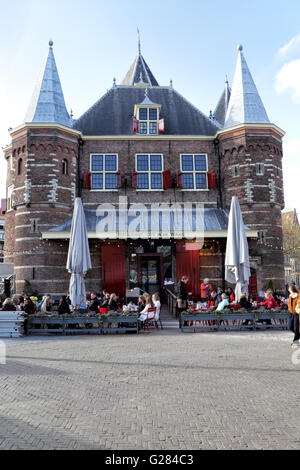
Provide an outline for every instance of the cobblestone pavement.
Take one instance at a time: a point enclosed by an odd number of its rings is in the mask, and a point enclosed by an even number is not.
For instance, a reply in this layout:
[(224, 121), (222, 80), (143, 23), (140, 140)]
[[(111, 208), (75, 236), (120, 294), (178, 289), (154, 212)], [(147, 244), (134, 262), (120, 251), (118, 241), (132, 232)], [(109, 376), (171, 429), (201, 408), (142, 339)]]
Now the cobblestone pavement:
[(291, 333), (284, 331), (246, 332), (180, 333), (177, 323), (165, 320), (165, 329), (151, 333), (74, 337), (26, 338), (19, 340), (7, 340), (7, 364), (0, 366), (0, 449), (178, 449), (182, 450), (209, 449), (300, 449), (300, 402), (299, 385), (300, 367), (291, 362)]

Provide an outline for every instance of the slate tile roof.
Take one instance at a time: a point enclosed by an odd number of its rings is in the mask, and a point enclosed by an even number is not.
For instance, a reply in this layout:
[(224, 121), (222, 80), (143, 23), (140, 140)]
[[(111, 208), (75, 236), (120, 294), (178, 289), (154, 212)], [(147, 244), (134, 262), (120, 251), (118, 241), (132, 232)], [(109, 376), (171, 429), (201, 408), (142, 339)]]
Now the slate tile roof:
[[(144, 98), (145, 87), (120, 85), (113, 87), (88, 110), (78, 119), (73, 123), (73, 128), (82, 131), (84, 135), (129, 135), (133, 134), (132, 119), (134, 111), (134, 106), (142, 102)], [(193, 135), (214, 136), (219, 128), (212, 121), (200, 111), (173, 88), (169, 87), (152, 86), (148, 88), (148, 96), (151, 101), (162, 105), (161, 109), (160, 118), (164, 118), (165, 124), (165, 130), (164, 134), (171, 135)]]

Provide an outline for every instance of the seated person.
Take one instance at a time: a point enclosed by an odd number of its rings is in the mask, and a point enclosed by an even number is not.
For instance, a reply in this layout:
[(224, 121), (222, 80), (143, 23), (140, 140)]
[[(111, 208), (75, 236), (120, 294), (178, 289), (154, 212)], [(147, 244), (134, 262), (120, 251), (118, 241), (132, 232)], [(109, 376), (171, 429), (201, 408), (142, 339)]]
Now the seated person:
[(227, 296), (228, 297), (230, 302), (234, 302), (235, 299), (235, 295), (232, 288), (230, 287), (229, 287), (226, 292)]
[(145, 307), (145, 297), (142, 295), (141, 294), (138, 298), (138, 311), (141, 312)]
[(143, 322), (148, 318), (154, 318), (154, 312), (150, 312), (148, 315), (148, 310), (152, 308), (154, 308), (153, 307), (150, 295), (148, 294), (143, 296), (145, 297), (145, 305), (144, 309), (140, 312), (140, 316), (139, 318), (141, 322)]
[(160, 314), (161, 305), (158, 293), (156, 293), (152, 295), (152, 300), (153, 304), (156, 309), (155, 316), (155, 320), (159, 322)]
[(217, 291), (213, 290), (210, 295), (209, 299), (207, 303), (208, 307), (217, 307), (221, 301), (221, 300), (218, 299)]
[(1, 310), (4, 311), (15, 311), (16, 309), (15, 304), (14, 306), (13, 302), (11, 298), (6, 298), (3, 303), (2, 306)]
[(216, 311), (220, 311), (224, 310), (225, 307), (229, 306), (229, 301), (227, 296), (224, 292), (221, 296), (222, 300), (219, 304), (216, 310)]
[(203, 302), (209, 300), (210, 294), (212, 290), (212, 287), (210, 283), (209, 285), (209, 279), (207, 278), (205, 278), (203, 282), (200, 286), (201, 294), (201, 298)]
[(59, 301), (58, 309), (58, 313), (61, 314), (70, 314), (70, 309), (69, 304), (66, 299), (66, 296), (62, 296)]
[[(265, 293), (265, 295), (266, 301), (262, 302), (260, 302), (256, 305), (260, 306), (264, 306), (268, 309), (271, 309), (279, 307), (273, 296), (273, 293), (271, 289), (268, 289)], [(266, 319), (268, 320), (257, 320), (256, 323), (263, 323), (263, 322), (268, 325), (271, 325), (271, 319)]]
[(240, 298), (239, 300), (239, 304), (242, 309), (251, 309), (252, 307), (252, 305), (250, 301), (248, 300), (247, 299), (246, 293), (242, 293)]
[(115, 293), (112, 293), (108, 302), (108, 303), (107, 307), (109, 311), (117, 311), (119, 308), (119, 306), (117, 302), (117, 297)]
[(103, 299), (101, 306), (101, 308), (108, 308), (108, 304), (110, 299), (110, 294), (106, 293), (104, 298)]
[(98, 312), (98, 307), (100, 306), (100, 302), (98, 298), (96, 293), (94, 292), (90, 294), (91, 300), (89, 303), (89, 311), (94, 312)]

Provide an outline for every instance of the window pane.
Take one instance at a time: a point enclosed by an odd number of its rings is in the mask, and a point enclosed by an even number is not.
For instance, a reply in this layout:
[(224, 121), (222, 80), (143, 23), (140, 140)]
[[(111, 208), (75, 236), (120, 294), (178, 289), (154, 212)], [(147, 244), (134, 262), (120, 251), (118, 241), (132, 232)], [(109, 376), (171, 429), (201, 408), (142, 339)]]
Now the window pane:
[(150, 108), (149, 111), (149, 120), (157, 120), (157, 109), (155, 108)]
[(140, 108), (139, 111), (139, 120), (147, 120), (147, 108)]
[(108, 173), (105, 176), (105, 188), (108, 189), (116, 189), (117, 183), (117, 179), (116, 174), (112, 174)]
[(182, 171), (193, 171), (193, 155), (182, 155)]
[(151, 176), (151, 188), (154, 189), (162, 189), (162, 174), (160, 173), (152, 173)]
[(117, 171), (117, 160), (116, 155), (105, 155), (105, 171)]
[(204, 155), (195, 155), (195, 170), (198, 171), (205, 171), (207, 170), (206, 165), (206, 156)]
[(148, 159), (148, 155), (137, 155), (137, 171), (147, 171), (149, 170)]
[(182, 174), (183, 188), (186, 189), (193, 189), (194, 187), (193, 174), (189, 173), (185, 174)]
[(153, 171), (162, 171), (162, 162), (161, 155), (150, 155), (150, 170)]
[(149, 125), (149, 134), (157, 134), (157, 123), (155, 122), (150, 122)]
[(147, 134), (147, 122), (141, 122), (140, 120), (139, 125), (139, 130), (140, 134)]
[(92, 155), (92, 166), (91, 171), (103, 171), (103, 155)]
[(142, 174), (138, 174), (138, 188), (141, 189), (149, 189), (148, 173), (140, 173)]
[(206, 174), (200, 173), (196, 173), (196, 188), (199, 189), (205, 189), (207, 188), (206, 181)]
[(93, 174), (92, 175), (92, 189), (103, 189), (103, 176), (104, 175), (95, 173)]

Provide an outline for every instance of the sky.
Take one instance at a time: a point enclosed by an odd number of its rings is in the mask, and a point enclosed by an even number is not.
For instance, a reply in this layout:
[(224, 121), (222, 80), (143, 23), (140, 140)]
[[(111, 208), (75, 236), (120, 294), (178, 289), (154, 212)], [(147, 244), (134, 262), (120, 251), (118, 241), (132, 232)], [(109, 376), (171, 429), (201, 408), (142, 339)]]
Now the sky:
[(149, 3), (136, 0), (9, 0), (0, 0), (0, 190), (0, 197), (5, 197), (6, 164), (1, 149), (11, 142), (8, 130), (22, 124), (28, 105), (48, 52), (48, 43), (51, 38), (54, 42), (54, 53), (68, 111), (72, 108), (75, 120), (101, 97), (112, 85), (114, 76), (120, 84), (137, 54), (137, 27), (140, 31), (142, 54), (160, 85), (167, 85), (173, 79), (173, 87), (207, 115), (214, 109), (223, 90), (226, 75), (232, 85), (237, 57), (236, 45), (243, 44), (243, 52), (271, 122), (285, 131), (283, 151), (284, 155), (283, 162), (285, 193), (285, 210), (296, 208), (300, 217), (300, 115), (300, 0), (287, 0), (284, 4), (278, 0), (215, 0), (211, 2), (204, 0), (153, 0)]

